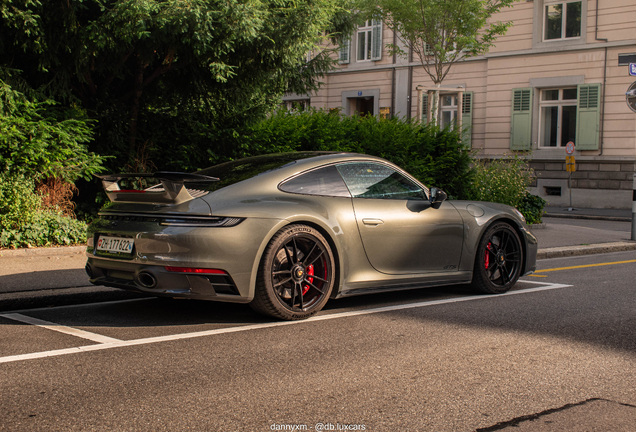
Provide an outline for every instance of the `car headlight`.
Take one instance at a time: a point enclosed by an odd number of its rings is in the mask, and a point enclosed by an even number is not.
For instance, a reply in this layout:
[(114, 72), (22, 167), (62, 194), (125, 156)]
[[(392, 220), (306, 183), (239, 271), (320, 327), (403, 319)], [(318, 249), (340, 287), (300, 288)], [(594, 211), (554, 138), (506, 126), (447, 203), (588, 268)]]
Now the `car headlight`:
[(518, 217), (525, 223), (526, 222), (525, 218), (521, 212), (518, 209), (514, 208), (513, 209), (513, 210)]

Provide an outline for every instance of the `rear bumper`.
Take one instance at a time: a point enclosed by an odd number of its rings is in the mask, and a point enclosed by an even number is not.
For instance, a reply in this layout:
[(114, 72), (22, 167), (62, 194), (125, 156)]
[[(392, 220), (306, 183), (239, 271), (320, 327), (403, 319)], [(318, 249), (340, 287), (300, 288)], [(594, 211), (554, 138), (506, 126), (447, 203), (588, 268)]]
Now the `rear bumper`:
[(229, 274), (200, 274), (168, 271), (162, 266), (137, 264), (129, 262), (120, 262), (109, 260), (102, 260), (98, 258), (89, 258), (86, 265), (86, 270), (91, 282), (96, 285), (102, 285), (158, 296), (164, 296), (245, 303), (250, 300), (240, 296), (238, 289), (232, 278)]
[[(163, 226), (156, 222), (142, 221), (132, 219), (114, 222), (103, 219), (96, 220), (89, 227), (89, 245), (86, 252), (91, 274), (89, 278), (93, 284), (118, 288), (156, 295), (248, 303), (253, 297), (256, 277), (261, 254), (270, 238), (279, 228), (281, 220), (249, 218), (237, 226), (229, 227)], [(96, 251), (95, 246), (101, 236), (112, 236), (134, 239), (134, 246), (129, 254), (113, 254)], [(216, 269), (224, 271), (226, 275), (170, 272), (165, 267), (184, 267), (200, 269)]]

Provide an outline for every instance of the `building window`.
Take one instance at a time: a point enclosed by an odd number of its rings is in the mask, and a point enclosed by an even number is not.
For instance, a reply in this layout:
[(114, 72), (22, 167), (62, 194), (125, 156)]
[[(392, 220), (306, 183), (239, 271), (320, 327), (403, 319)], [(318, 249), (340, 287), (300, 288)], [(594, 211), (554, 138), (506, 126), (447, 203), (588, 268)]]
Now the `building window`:
[(357, 60), (360, 61), (371, 60), (372, 50), (371, 52), (372, 44), (372, 38), (373, 28), (371, 20), (367, 20), (363, 25), (359, 26), (357, 36)]
[(544, 12), (544, 40), (560, 40), (572, 38), (577, 38), (581, 37), (582, 1), (576, 1), (574, 2), (566, 2), (552, 3), (545, 5)]
[(303, 112), (309, 109), (310, 105), (310, 99), (300, 99), (296, 100), (287, 100), (283, 102), (284, 107), (288, 110), (292, 112)]
[(444, 128), (450, 125), (455, 123), (457, 115), (457, 97), (456, 93), (451, 95), (440, 95), (440, 124), (442, 128)]
[(570, 141), (575, 141), (576, 133), (577, 103), (577, 87), (572, 88), (552, 89), (545, 89), (541, 91), (540, 106), (540, 146), (545, 147), (563, 147)]

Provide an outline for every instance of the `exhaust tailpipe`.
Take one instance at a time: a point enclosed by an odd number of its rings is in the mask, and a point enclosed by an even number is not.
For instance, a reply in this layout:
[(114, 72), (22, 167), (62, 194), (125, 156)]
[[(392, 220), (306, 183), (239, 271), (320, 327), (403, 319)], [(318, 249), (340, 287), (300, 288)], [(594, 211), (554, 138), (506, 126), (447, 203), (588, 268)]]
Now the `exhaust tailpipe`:
[(138, 274), (137, 279), (137, 283), (146, 288), (150, 289), (156, 287), (157, 283), (157, 281), (156, 277), (152, 274), (146, 271), (143, 271)]

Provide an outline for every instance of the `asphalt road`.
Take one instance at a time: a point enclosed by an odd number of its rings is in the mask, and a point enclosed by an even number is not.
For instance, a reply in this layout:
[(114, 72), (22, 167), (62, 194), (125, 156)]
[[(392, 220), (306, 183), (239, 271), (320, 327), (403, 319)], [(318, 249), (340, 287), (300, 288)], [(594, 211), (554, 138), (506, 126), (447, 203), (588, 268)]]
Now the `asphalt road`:
[(0, 317), (0, 430), (5, 431), (163, 431), (232, 431), (317, 430), (346, 430), (396, 431), (593, 430), (631, 431), (636, 423), (636, 303), (633, 280), (636, 275), (636, 251), (539, 261), (539, 272), (523, 281), (508, 296), (478, 296), (461, 286), (430, 290), (415, 290), (332, 301), (318, 316), (305, 322), (283, 323), (262, 319), (241, 305), (147, 299), (9, 312)]

